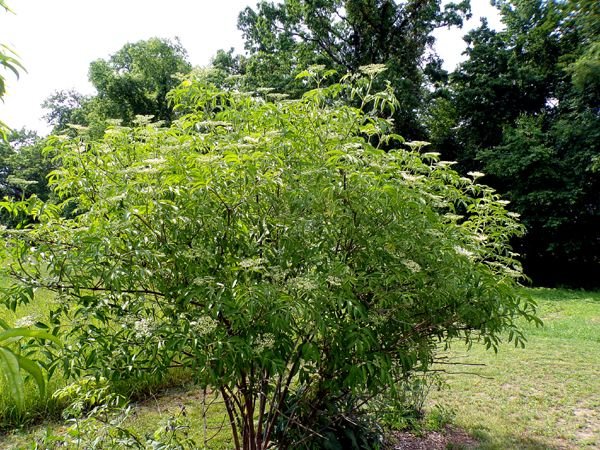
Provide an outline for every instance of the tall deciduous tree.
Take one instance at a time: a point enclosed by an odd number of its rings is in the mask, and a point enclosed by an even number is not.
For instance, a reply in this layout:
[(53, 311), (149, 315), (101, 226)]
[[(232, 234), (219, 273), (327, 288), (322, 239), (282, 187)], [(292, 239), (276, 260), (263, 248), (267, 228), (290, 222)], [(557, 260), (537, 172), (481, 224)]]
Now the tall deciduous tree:
[(441, 26), (461, 26), (463, 18), (469, 13), (469, 1), (446, 4), (442, 9), (440, 0), (329, 0), (319, 1), (297, 0), (286, 0), (278, 4), (261, 1), (255, 9), (248, 8), (239, 15), (239, 28), (243, 31), (250, 57), (246, 63), (246, 73), (252, 84), (275, 88), (279, 92), (298, 94), (302, 87), (294, 79), (295, 73), (312, 64), (322, 64), (341, 73), (356, 72), (360, 66), (371, 64), (385, 64), (389, 69), (387, 77), (391, 83), (399, 100), (399, 107), (394, 116), (397, 130), (408, 138), (422, 138), (424, 131), (418, 116), (425, 93), (424, 84), (426, 80), (424, 72), (435, 72), (439, 70), (439, 61), (432, 51), (434, 40), (431, 32)]
[(176, 75), (185, 74), (191, 70), (191, 66), (187, 59), (187, 52), (177, 40), (173, 41), (151, 37), (151, 39), (127, 44), (106, 60), (97, 60), (90, 64), (89, 79), (98, 94), (89, 98), (74, 91), (64, 91), (56, 92), (43, 103), (48, 112), (46, 119), (55, 127), (55, 131), (63, 130), (70, 124), (90, 126), (92, 135), (99, 136), (106, 126), (108, 121), (112, 119), (120, 120), (124, 125), (131, 125), (137, 115), (150, 115), (154, 120), (169, 123), (173, 120), (173, 111), (167, 100), (167, 93), (179, 83)]
[(42, 106), (47, 112), (44, 117), (48, 124), (53, 125), (53, 132), (60, 132), (68, 128), (69, 125), (87, 125), (93, 120), (88, 116), (91, 114), (90, 107), (92, 106), (91, 97), (85, 96), (74, 90), (63, 90), (55, 92), (44, 100)]
[(11, 131), (6, 141), (0, 141), (0, 199), (5, 197), (20, 199), (34, 194), (44, 200), (48, 200), (49, 194), (46, 176), (52, 169), (51, 162), (43, 156), (42, 151), (44, 144), (34, 131), (23, 130), (17, 131)]
[(497, 2), (507, 29), (497, 32), (489, 29), (485, 24), (467, 35), (467, 59), (452, 76), (452, 88), (454, 93), (456, 154), (463, 166), (471, 169), (482, 165), (489, 176), (488, 180), (512, 200), (514, 210), (520, 213), (529, 231), (521, 246), (528, 272), (539, 282), (597, 283), (600, 277), (600, 180), (592, 167), (600, 154), (600, 73), (597, 59), (600, 3), (591, 1), (575, 1), (509, 0)]
[(107, 117), (123, 120), (125, 124), (131, 124), (136, 115), (152, 115), (154, 119), (169, 122), (173, 119), (173, 112), (166, 98), (168, 92), (180, 83), (173, 75), (188, 73), (192, 67), (187, 61), (187, 53), (178, 41), (153, 38), (146, 41), (127, 44), (107, 60), (98, 60), (90, 64), (89, 79), (98, 92), (97, 98)]

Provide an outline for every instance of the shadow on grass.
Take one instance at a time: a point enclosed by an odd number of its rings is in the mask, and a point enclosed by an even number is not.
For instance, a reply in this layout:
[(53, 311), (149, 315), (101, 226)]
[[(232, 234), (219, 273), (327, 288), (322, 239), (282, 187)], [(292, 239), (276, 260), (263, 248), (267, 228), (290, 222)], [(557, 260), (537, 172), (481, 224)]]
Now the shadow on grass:
[(487, 450), (557, 450), (573, 449), (577, 448), (566, 440), (561, 443), (551, 442), (545, 439), (528, 436), (524, 436), (509, 434), (492, 434), (484, 429), (475, 429), (470, 432), (471, 436), (477, 440), (478, 444), (474, 447), (449, 446), (446, 448), (456, 450), (460, 449)]

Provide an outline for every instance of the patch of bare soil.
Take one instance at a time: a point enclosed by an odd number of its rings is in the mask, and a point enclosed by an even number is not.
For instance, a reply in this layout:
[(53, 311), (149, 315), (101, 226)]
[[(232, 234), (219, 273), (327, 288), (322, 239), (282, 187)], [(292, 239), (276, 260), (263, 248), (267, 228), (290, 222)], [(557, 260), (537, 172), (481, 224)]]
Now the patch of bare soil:
[(409, 432), (395, 432), (391, 440), (390, 450), (444, 450), (448, 448), (462, 449), (466, 450), (475, 448), (478, 442), (464, 431), (455, 427), (448, 426), (441, 431), (436, 431), (424, 432), (417, 435)]
[(600, 442), (597, 437), (600, 436), (600, 415), (598, 411), (587, 408), (577, 408), (573, 410), (573, 414), (578, 418), (580, 422), (583, 421), (581, 424), (579, 429), (576, 433), (577, 438), (581, 441), (594, 443), (596, 440), (599, 444)]
[[(189, 404), (199, 403), (202, 399), (203, 395), (202, 389), (174, 387), (165, 390), (155, 395), (149, 395), (145, 398), (140, 400), (136, 403), (136, 408), (139, 410), (149, 410), (156, 411), (160, 413), (164, 410), (174, 407)], [(206, 394), (210, 396), (212, 394), (208, 393)]]

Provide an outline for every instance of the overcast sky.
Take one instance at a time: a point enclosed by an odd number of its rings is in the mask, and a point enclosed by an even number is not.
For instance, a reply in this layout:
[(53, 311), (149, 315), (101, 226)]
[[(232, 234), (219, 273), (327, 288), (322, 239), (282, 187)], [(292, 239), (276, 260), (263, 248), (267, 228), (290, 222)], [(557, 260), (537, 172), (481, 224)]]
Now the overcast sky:
[[(4, 103), (0, 103), (0, 119), (15, 128), (25, 127), (45, 133), (49, 130), (41, 118), (44, 113), (39, 104), (55, 90), (72, 89), (88, 94), (95, 92), (87, 79), (88, 66), (94, 59), (105, 58), (119, 50), (124, 44), (154, 37), (169, 38), (179, 37), (183, 46), (187, 49), (192, 65), (207, 65), (218, 49), (234, 47), (242, 52), (243, 46), (241, 35), (236, 26), (238, 13), (246, 6), (256, 4), (256, 0), (171, 0), (167, 2), (155, 0), (9, 0), (8, 4), (15, 11), (16, 15), (0, 12), (0, 43), (7, 44), (18, 53), (27, 70), (18, 80), (7, 74), (8, 91)], [(460, 60), (464, 45), (462, 38), (464, 31), (439, 30), (436, 35), (438, 39), (438, 51), (446, 61), (446, 67), (452, 69)], [(487, 0), (472, 0), (473, 18), (467, 26), (477, 26), (481, 16), (488, 17), (492, 26), (499, 26), (497, 14)]]

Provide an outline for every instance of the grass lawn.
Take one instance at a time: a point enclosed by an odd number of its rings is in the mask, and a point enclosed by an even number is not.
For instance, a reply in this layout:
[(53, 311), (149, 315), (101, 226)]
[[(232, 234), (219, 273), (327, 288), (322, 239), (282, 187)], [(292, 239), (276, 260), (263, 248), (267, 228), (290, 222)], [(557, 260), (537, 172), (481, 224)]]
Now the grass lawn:
[[(503, 345), (498, 355), (475, 346), (468, 352), (457, 343), (449, 354), (453, 361), (474, 365), (443, 366), (450, 373), (443, 375), (447, 386), (443, 390), (432, 392), (428, 401), (428, 408), (433, 410), (439, 404), (442, 411), (451, 411), (453, 425), (462, 428), (480, 442), (475, 448), (486, 449), (559, 449), (600, 448), (600, 293), (543, 289), (528, 289), (526, 293), (534, 296), (539, 306), (539, 314), (545, 324), (544, 328), (527, 327), (528, 343), (525, 349), (517, 349), (510, 345)], [(195, 388), (172, 388), (136, 405), (133, 414), (124, 424), (138, 434), (151, 434), (157, 429), (164, 426), (170, 417), (185, 415), (185, 419), (191, 423), (190, 434), (201, 445), (204, 439), (204, 424), (202, 418), (202, 393)], [(222, 406), (217, 403), (211, 406), (206, 425), (207, 437), (217, 434), (208, 444), (208, 448), (221, 449), (231, 448)], [(0, 449), (31, 448), (28, 444), (37, 436), (43, 435), (49, 426), (54, 434), (64, 429), (60, 424), (52, 424), (12, 431), (0, 437)], [(224, 431), (217, 433), (222, 426)]]
[[(131, 404), (131, 411), (120, 425), (129, 430), (142, 440), (154, 437), (157, 432), (164, 433), (167, 427), (177, 427), (179, 437), (188, 436), (194, 444), (183, 448), (203, 448), (204, 442), (209, 450), (228, 450), (233, 448), (233, 441), (229, 433), (226, 411), (221, 398), (208, 392), (205, 398), (203, 390), (183, 382), (180, 387), (166, 388), (154, 395), (150, 394), (145, 400)], [(46, 435), (57, 437), (65, 434), (70, 423), (64, 423), (54, 420), (39, 425), (15, 429), (0, 436), (0, 449), (31, 449), (33, 442), (41, 442)], [(101, 422), (93, 422), (82, 428), (83, 442), (88, 443), (98, 437), (104, 439), (105, 434), (115, 429), (103, 428)], [(44, 446), (32, 447), (43, 449), (65, 448), (60, 442), (51, 447), (46, 441)]]
[(528, 343), (525, 350), (504, 344), (498, 354), (475, 347), (468, 352), (456, 345), (450, 353), (454, 361), (485, 366), (449, 366), (448, 372), (471, 372), (467, 374), (445, 375), (446, 389), (432, 393), (428, 402), (430, 408), (438, 404), (450, 409), (455, 414), (453, 424), (464, 429), (479, 440), (481, 449), (527, 449), (600, 448), (600, 293), (543, 289), (529, 290), (538, 303), (540, 316), (545, 324), (543, 328), (527, 327)]

